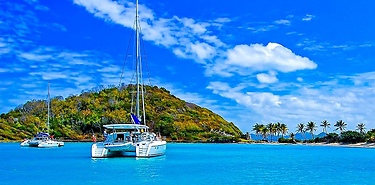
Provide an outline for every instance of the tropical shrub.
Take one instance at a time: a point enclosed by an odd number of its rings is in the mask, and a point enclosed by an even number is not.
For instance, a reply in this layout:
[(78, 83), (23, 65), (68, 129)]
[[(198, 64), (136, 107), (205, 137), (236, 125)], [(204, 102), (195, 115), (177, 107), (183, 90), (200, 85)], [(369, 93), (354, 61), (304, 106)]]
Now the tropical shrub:
[(368, 131), (366, 135), (367, 142), (369, 142), (374, 143), (375, 141), (375, 129), (371, 129), (373, 130)]
[(239, 140), (239, 138), (228, 136), (222, 136), (218, 135), (216, 136), (215, 136), (209, 139), (207, 142), (218, 143), (229, 143), (238, 142)]
[(294, 143), (294, 144), (297, 142), (290, 138), (284, 138), (282, 137), (278, 139), (278, 142), (281, 143)]
[(328, 134), (324, 137), (321, 139), (326, 141), (324, 142), (331, 143), (335, 143), (339, 142), (339, 135), (336, 133), (330, 133)]
[(314, 140), (315, 143), (326, 142), (326, 138), (325, 137), (321, 138), (322, 137), (316, 137)]
[(356, 131), (346, 131), (342, 132), (340, 136), (340, 140), (338, 141), (346, 143), (351, 143), (355, 144), (353, 143), (365, 142), (366, 140), (366, 139), (365, 135), (360, 133)]

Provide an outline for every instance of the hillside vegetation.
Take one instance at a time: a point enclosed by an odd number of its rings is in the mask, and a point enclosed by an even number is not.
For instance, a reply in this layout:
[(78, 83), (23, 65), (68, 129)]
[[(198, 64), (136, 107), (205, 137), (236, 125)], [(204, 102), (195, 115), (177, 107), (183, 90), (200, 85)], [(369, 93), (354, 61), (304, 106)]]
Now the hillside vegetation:
[[(134, 89), (132, 85), (127, 85), (120, 88), (114, 87), (107, 88), (99, 87), (79, 95), (70, 96), (66, 98), (59, 96), (51, 99), (51, 106), (50, 127), (49, 132), (57, 138), (61, 138), (65, 140), (88, 140), (94, 133), (98, 138), (102, 137), (103, 125), (117, 123), (130, 123), (131, 95)], [(205, 108), (200, 107), (194, 104), (186, 102), (177, 98), (164, 88), (159, 88), (155, 86), (146, 86), (146, 119), (151, 131), (158, 132), (168, 140), (181, 141), (226, 142), (232, 142), (239, 139), (242, 133), (234, 124), (225, 120), (220, 116)], [(25, 138), (29, 138), (41, 131), (47, 131), (47, 108), (45, 100), (31, 100), (5, 114), (1, 114), (0, 119), (0, 140), (4, 141), (21, 140)]]

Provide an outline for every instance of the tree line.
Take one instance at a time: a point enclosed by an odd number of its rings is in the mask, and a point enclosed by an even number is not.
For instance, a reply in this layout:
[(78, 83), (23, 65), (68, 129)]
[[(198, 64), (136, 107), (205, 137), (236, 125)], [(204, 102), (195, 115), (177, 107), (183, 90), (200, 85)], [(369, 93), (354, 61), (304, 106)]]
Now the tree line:
[[(278, 138), (278, 142), (286, 142), (290, 143), (303, 142), (343, 142), (347, 143), (370, 142), (375, 142), (375, 129), (371, 129), (366, 132), (366, 128), (364, 123), (357, 123), (355, 131), (346, 131), (347, 124), (342, 120), (338, 120), (334, 125), (334, 131), (339, 131), (339, 134), (334, 132), (328, 133), (327, 129), (329, 129), (331, 125), (327, 120), (323, 120), (319, 126), (322, 127), (325, 137), (319, 137), (315, 138), (315, 133), (318, 127), (317, 123), (310, 121), (305, 124), (301, 123), (297, 124), (295, 132), (289, 132), (289, 129), (286, 124), (278, 122), (276, 123), (262, 124), (256, 123), (253, 127), (252, 131), (254, 131), (257, 136), (261, 136), (263, 141), (269, 142), (269, 138), (272, 143), (274, 137)], [(297, 141), (295, 137), (299, 133), (305, 138), (301, 141)], [(306, 140), (306, 133), (310, 133), (313, 138), (309, 140)], [(283, 137), (289, 134), (288, 139)]]

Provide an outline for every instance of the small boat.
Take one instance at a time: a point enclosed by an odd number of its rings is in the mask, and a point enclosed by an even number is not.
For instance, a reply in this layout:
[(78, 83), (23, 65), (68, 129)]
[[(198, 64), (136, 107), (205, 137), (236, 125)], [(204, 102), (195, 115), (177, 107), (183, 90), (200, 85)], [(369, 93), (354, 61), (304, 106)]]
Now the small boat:
[[(37, 146), (37, 147), (42, 148), (59, 147), (64, 146), (64, 142), (62, 141), (58, 141), (53, 138), (53, 137), (49, 136), (42, 140)], [(48, 93), (47, 110), (47, 128), (49, 131), (49, 127), (50, 111), (50, 83), (48, 83)], [(48, 133), (45, 134), (49, 135)]]
[[(48, 132), (40, 132), (32, 139), (25, 139), (22, 143), (21, 141), (21, 146), (26, 147), (24, 146), (35, 147), (46, 148), (53, 147), (57, 147), (64, 146), (64, 142), (55, 140)], [(49, 131), (50, 108), (50, 94), (49, 92), (50, 86), (49, 82), (48, 84), (48, 91), (47, 110), (47, 128)]]
[(64, 142), (60, 141), (58, 141), (54, 139), (47, 133), (43, 132), (39, 132), (32, 140), (25, 140), (25, 141), (21, 143), (21, 146), (37, 147), (41, 148), (58, 147), (64, 146)]

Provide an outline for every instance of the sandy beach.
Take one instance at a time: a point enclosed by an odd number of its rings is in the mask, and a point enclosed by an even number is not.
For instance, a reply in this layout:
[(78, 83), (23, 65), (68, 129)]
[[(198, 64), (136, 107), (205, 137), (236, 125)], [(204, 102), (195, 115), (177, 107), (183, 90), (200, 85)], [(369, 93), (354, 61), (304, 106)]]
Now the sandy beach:
[(283, 143), (273, 142), (269, 143), (265, 142), (256, 142), (252, 144), (258, 144), (275, 145), (300, 145), (317, 146), (326, 146), (341, 147), (345, 147), (362, 148), (374, 148), (375, 150), (375, 143), (365, 143), (367, 142), (353, 144), (341, 143), (323, 143), (325, 142), (319, 143), (298, 143), (294, 144), (290, 143)]
[(349, 147), (366, 148), (375, 148), (375, 143), (368, 143), (364, 142), (362, 143), (351, 144), (341, 143), (303, 143), (302, 145), (320, 146), (330, 146), (345, 147)]

